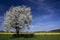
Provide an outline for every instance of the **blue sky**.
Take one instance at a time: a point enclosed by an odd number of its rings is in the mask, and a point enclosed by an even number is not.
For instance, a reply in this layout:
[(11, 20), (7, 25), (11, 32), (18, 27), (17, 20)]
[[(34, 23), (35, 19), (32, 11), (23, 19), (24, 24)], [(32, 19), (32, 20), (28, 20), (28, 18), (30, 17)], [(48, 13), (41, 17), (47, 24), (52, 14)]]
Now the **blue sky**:
[(30, 26), (30, 31), (47, 31), (56, 29), (60, 29), (60, 0), (0, 0), (0, 30), (2, 30), (4, 28), (2, 22), (3, 24), (4, 19), (4, 15), (7, 10), (9, 10), (9, 9), (13, 4), (13, 6), (17, 6), (26, 5), (27, 7), (31, 7), (31, 13), (33, 18), (32, 22)]

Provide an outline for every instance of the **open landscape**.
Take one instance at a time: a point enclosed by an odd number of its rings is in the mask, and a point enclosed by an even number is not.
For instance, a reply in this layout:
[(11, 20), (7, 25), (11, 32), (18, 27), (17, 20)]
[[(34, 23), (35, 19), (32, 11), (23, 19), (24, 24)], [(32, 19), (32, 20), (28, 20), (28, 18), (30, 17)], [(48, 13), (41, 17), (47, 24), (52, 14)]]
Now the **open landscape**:
[(15, 33), (5, 32), (6, 33), (0, 32), (0, 40), (60, 40), (60, 33), (52, 32), (54, 33), (51, 32), (47, 33), (49, 32), (42, 33), (44, 32), (36, 33), (25, 33), (27, 32), (23, 33), (18, 33), (21, 34), (17, 37), (12, 34), (16, 34)]
[(0, 40), (60, 40), (60, 0), (0, 0)]

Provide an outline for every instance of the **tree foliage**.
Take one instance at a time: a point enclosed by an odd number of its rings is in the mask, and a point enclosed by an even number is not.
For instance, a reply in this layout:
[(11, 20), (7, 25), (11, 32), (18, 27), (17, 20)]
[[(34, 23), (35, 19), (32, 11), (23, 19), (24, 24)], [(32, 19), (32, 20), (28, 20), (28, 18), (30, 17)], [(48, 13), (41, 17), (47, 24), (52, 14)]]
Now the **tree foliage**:
[(30, 7), (27, 7), (23, 5), (24, 6), (19, 6), (13, 7), (15, 6), (10, 7), (10, 8), (7, 12), (6, 10), (6, 14), (4, 20), (4, 25), (5, 27), (14, 28), (16, 29), (16, 27), (19, 27), (19, 29), (24, 29), (26, 26), (28, 28), (31, 23), (32, 20), (31, 11)]

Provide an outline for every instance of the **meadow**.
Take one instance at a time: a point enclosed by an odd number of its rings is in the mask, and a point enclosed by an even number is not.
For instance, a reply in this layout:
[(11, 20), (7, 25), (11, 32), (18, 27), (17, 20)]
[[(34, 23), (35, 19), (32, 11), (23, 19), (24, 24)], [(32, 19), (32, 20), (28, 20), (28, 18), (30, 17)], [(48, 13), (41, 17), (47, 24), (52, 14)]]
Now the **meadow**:
[[(28, 36), (26, 33), (22, 33), (27, 35), (24, 36), (21, 36), (21, 35), (18, 37), (13, 36), (14, 33), (7, 33), (3, 34), (5, 33), (0, 33), (0, 40), (60, 40), (60, 33), (34, 33), (33, 37), (32, 35), (31, 37), (28, 32)], [(30, 32), (30, 34), (31, 34), (31, 33)], [(32, 34), (33, 34), (33, 33), (32, 32)]]

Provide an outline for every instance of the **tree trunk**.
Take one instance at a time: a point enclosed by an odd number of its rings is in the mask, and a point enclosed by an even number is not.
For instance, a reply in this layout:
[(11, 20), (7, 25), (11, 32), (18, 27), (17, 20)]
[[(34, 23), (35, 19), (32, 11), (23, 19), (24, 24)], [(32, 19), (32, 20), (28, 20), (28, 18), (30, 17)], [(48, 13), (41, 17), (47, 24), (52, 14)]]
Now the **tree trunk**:
[(16, 27), (16, 36), (19, 36), (19, 27)]

